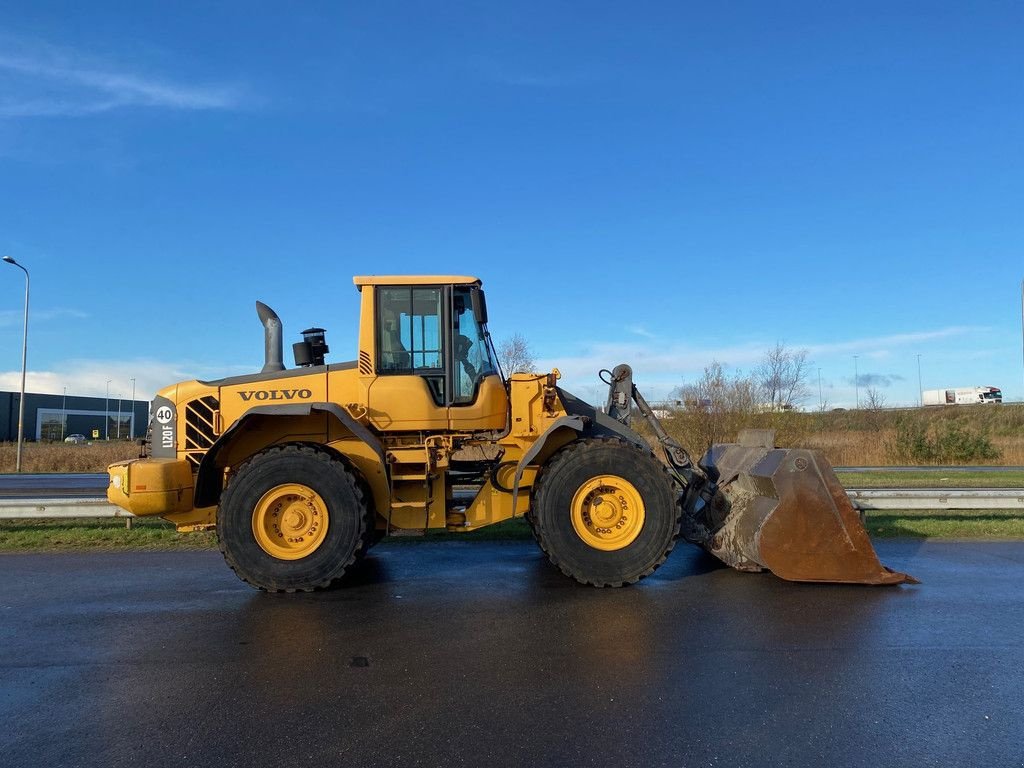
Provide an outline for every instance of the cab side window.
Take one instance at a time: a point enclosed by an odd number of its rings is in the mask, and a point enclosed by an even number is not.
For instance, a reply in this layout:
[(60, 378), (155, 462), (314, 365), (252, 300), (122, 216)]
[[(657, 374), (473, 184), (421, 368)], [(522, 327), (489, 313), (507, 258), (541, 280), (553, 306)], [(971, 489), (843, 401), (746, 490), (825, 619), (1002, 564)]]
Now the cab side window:
[(398, 288), (381, 288), (378, 299), (378, 356), (380, 373), (416, 374), (421, 372), (438, 371), (442, 368), (441, 300), (443, 295), (439, 288), (402, 287)]
[(442, 289), (434, 287), (390, 287), (379, 289), (377, 297), (377, 345), (378, 375), (419, 375), (425, 378), (436, 403), (444, 404), (443, 338), (442, 329)]

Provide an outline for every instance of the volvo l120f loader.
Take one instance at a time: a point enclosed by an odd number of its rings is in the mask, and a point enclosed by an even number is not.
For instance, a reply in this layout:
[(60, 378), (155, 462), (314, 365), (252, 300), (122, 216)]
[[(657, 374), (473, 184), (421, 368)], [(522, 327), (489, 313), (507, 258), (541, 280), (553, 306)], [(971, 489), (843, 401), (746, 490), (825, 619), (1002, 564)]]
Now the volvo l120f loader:
[[(628, 365), (603, 373), (610, 392), (604, 413), (558, 387), (559, 373), (501, 375), (487, 329), (486, 302), (479, 279), (463, 276), (355, 277), (361, 300), (357, 356), (353, 362), (327, 364), (324, 329), (308, 329), (294, 346), (295, 369), (283, 365), (281, 321), (266, 305), (256, 304), (265, 329), (266, 364), (259, 373), (209, 381), (187, 381), (165, 388), (154, 398), (146, 458), (111, 465), (108, 499), (136, 515), (160, 515), (184, 531), (215, 528), (226, 561), (246, 583), (268, 591), (306, 591), (330, 585), (383, 536), (439, 530), (465, 532), (524, 515), (550, 561), (570, 577), (599, 587), (634, 583), (659, 567), (681, 536), (740, 570), (769, 570), (788, 580), (896, 585), (913, 579), (881, 566), (855, 511), (826, 461), (814, 451), (776, 449), (766, 432), (744, 432), (737, 444), (716, 445), (696, 464), (665, 432), (634, 385)], [(657, 438), (657, 449), (628, 426), (634, 409), (647, 419)]]

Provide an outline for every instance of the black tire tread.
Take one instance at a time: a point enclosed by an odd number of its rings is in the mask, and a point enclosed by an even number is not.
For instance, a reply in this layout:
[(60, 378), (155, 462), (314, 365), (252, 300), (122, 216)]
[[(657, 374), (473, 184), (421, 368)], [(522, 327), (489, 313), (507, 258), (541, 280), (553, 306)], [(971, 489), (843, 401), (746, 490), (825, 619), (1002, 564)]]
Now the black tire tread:
[[(556, 555), (547, 544), (548, 538), (545, 516), (534, 513), (534, 509), (540, 509), (545, 503), (545, 478), (554, 477), (559, 466), (565, 463), (585, 460), (587, 454), (595, 451), (595, 446), (605, 446), (612, 444), (643, 459), (654, 458), (638, 445), (619, 438), (600, 437), (575, 440), (559, 450), (546, 462), (534, 483), (530, 512), (526, 516), (532, 531), (541, 549), (552, 563), (565, 575), (583, 584), (598, 587), (618, 587), (636, 583), (652, 573), (665, 562), (673, 550), (679, 535), (682, 519), (682, 509), (677, 505), (672, 524), (672, 535), (665, 550), (651, 566), (634, 577), (616, 581), (596, 580), (577, 570)], [(671, 485), (671, 477), (666, 466), (658, 462), (661, 466), (666, 485)]]
[(232, 491), (237, 488), (236, 480), (269, 459), (292, 455), (310, 457), (324, 464), (324, 472), (333, 472), (349, 485), (364, 511), (360, 517), (361, 527), (358, 547), (334, 575), (304, 587), (282, 587), (269, 583), (261, 583), (249, 578), (226, 546), (222, 515), (218, 514), (217, 527), (218, 547), (232, 571), (244, 582), (260, 590), (271, 593), (311, 592), (326, 589), (342, 578), (352, 565), (364, 556), (373, 543), (373, 533), (375, 525), (375, 513), (372, 504), (367, 503), (366, 486), (360, 477), (333, 453), (319, 446), (301, 443), (291, 443), (272, 446), (259, 452), (242, 462), (233, 473), (221, 497), (220, 506), (230, 503)]

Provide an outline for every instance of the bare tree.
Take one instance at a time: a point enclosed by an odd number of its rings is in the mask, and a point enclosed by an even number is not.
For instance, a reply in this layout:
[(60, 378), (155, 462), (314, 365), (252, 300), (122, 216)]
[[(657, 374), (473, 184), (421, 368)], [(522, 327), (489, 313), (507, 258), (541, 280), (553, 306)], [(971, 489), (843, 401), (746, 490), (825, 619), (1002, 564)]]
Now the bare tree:
[(532, 352), (525, 337), (517, 333), (510, 337), (506, 338), (498, 345), (497, 354), (502, 368), (506, 374), (519, 373), (530, 373), (534, 371), (535, 364)]
[(685, 384), (673, 394), (682, 400), (694, 433), (686, 440), (692, 448), (702, 450), (717, 440), (726, 437), (755, 410), (758, 402), (757, 386), (753, 378), (737, 372), (733, 377), (728, 376), (719, 362), (715, 361), (705, 367), (701, 378), (690, 384)]
[(886, 399), (883, 393), (874, 387), (869, 387), (866, 392), (861, 401), (861, 406), (865, 411), (865, 415), (868, 423), (872, 429), (880, 429), (883, 424), (884, 416), (883, 412), (886, 406)]
[(886, 399), (883, 393), (874, 387), (869, 387), (866, 392), (865, 398), (862, 406), (868, 410), (876, 412), (882, 410), (886, 407)]
[(765, 404), (774, 410), (783, 410), (792, 408), (807, 398), (809, 394), (808, 381), (810, 366), (807, 360), (807, 349), (791, 350), (778, 341), (775, 346), (768, 351), (754, 370), (754, 378), (761, 392)]

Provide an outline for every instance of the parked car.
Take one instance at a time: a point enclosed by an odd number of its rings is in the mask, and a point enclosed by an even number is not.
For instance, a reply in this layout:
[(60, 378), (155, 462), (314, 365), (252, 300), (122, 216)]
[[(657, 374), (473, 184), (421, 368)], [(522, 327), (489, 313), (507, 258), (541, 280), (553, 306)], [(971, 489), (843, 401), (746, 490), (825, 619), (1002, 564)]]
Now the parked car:
[(80, 444), (88, 442), (86, 436), (82, 434), (72, 434), (67, 436), (64, 440), (65, 443)]

